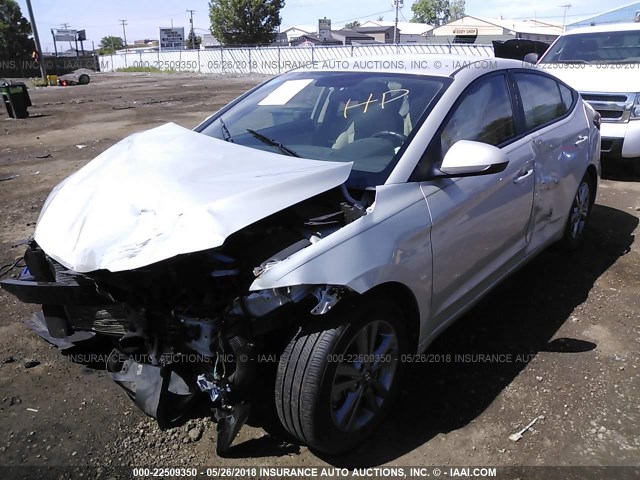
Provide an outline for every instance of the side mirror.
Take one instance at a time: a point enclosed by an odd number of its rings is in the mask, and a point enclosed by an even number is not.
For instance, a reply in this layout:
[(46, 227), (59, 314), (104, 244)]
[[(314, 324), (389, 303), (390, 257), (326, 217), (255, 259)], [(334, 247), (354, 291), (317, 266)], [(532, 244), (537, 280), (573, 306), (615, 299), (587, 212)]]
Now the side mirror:
[(539, 54), (537, 53), (527, 53), (524, 58), (524, 62), (535, 64), (538, 62), (539, 58)]
[(444, 157), (440, 170), (448, 177), (456, 177), (486, 175), (491, 174), (498, 173), (506, 169), (509, 161), (503, 151), (494, 146), (479, 142), (464, 140), (460, 140), (453, 145)]

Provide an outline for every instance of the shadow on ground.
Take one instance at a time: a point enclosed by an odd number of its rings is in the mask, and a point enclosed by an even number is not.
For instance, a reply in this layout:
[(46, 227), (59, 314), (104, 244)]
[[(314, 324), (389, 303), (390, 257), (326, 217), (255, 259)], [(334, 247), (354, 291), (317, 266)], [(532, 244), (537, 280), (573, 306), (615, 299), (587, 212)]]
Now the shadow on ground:
[(602, 178), (608, 180), (624, 182), (636, 182), (640, 181), (640, 159), (602, 159)]
[[(594, 349), (597, 345), (580, 339), (551, 339), (577, 306), (585, 301), (596, 280), (621, 256), (629, 252), (634, 239), (632, 235), (639, 219), (617, 209), (596, 205), (593, 210), (588, 238), (580, 251), (569, 254), (550, 248), (507, 280), (439, 337), (427, 351), (434, 363), (410, 365), (404, 380), (405, 387), (391, 415), (370, 441), (354, 452), (340, 457), (319, 456), (328, 463), (342, 467), (379, 465), (390, 462), (422, 445), (440, 433), (445, 433), (464, 427), (486, 409), (526, 366), (538, 352), (556, 352), (569, 355)], [(447, 354), (454, 358), (456, 354), (463, 355), (486, 354), (510, 354), (512, 362), (446, 361)], [(518, 355), (523, 361), (515, 361)]]
[[(583, 339), (552, 338), (576, 307), (585, 301), (596, 280), (620, 257), (628, 253), (634, 240), (632, 233), (638, 224), (638, 218), (616, 209), (595, 205), (586, 242), (579, 251), (569, 254), (550, 248), (499, 286), (487, 297), (440, 336), (427, 351), (432, 362), (409, 365), (404, 380), (404, 387), (391, 415), (368, 443), (345, 456), (327, 456), (314, 452), (326, 462), (340, 467), (373, 466), (390, 462), (422, 445), (440, 433), (445, 433), (464, 427), (486, 409), (505, 387), (509, 385), (539, 352), (554, 352), (570, 355), (595, 349), (596, 345)], [(269, 435), (233, 446), (228, 456), (233, 458), (278, 456), (299, 452), (298, 447), (280, 438)], [(472, 355), (486, 355), (510, 355), (511, 362), (475, 361)], [(206, 406), (200, 404), (183, 422), (190, 418), (209, 415)], [(105, 364), (91, 363), (88, 368), (103, 369)], [(456, 355), (467, 355), (466, 360), (455, 361)], [(94, 344), (89, 347), (94, 353), (98, 345)]]

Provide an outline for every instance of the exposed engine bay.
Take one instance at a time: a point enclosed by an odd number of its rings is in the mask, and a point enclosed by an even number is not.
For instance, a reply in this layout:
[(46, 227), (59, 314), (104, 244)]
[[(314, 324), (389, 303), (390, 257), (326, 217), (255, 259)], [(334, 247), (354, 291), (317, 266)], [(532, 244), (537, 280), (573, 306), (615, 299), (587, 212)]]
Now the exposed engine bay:
[(225, 454), (249, 415), (252, 405), (262, 402), (260, 383), (269, 376), (263, 370), (275, 367), (274, 362), (259, 362), (258, 355), (279, 354), (289, 337), (281, 331), (294, 328), (309, 314), (322, 315), (349, 293), (349, 288), (331, 285), (302, 285), (259, 291), (249, 291), (254, 280), (275, 265), (301, 250), (323, 239), (365, 214), (374, 199), (374, 191), (364, 191), (360, 200), (355, 200), (343, 185), (296, 204), (248, 226), (228, 237), (221, 247), (182, 255), (137, 269), (117, 272), (105, 270), (81, 273), (70, 270), (47, 255), (33, 239), (24, 256), (27, 266), (18, 278), (2, 281), (1, 286), (25, 302), (43, 304), (43, 312), (38, 318), (43, 336), (53, 343), (72, 345), (80, 332), (89, 332), (109, 340), (114, 345), (106, 367), (113, 379), (143, 411), (156, 419), (162, 428), (174, 426), (184, 418), (194, 404), (206, 397), (218, 425), (217, 453)]

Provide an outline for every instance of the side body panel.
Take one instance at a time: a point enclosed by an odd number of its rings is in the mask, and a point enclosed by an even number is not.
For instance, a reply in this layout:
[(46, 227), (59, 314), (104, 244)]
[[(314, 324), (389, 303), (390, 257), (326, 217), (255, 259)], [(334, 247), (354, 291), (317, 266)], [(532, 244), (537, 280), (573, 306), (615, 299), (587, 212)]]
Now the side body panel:
[(592, 151), (599, 147), (599, 134), (587, 117), (583, 103), (579, 101), (573, 112), (569, 117), (535, 132), (534, 139), (536, 183), (535, 190), (535, 205), (533, 219), (533, 232), (530, 250), (533, 250), (562, 236), (574, 195), (592, 157)]
[(431, 222), (429, 210), (418, 183), (379, 186), (377, 190), (375, 204), (369, 209), (369, 213), (322, 240), (294, 254), (286, 260), (273, 266), (256, 279), (251, 286), (250, 291), (298, 285), (319, 285), (324, 284), (346, 286), (359, 293), (365, 292), (383, 283), (396, 282), (407, 286), (412, 292), (417, 302), (421, 318), (421, 341), (428, 333), (429, 313), (431, 309), (432, 256), (431, 243)]
[(533, 200), (534, 177), (533, 172), (533, 151), (530, 137), (526, 137), (503, 148), (510, 162), (505, 171), (493, 175), (460, 178), (455, 180), (446, 179), (427, 182), (422, 185), (432, 216), (433, 271), (434, 275), (432, 308), (435, 325), (439, 325), (453, 317), (484, 290), (488, 278), (506, 272), (521, 259), (527, 244)]

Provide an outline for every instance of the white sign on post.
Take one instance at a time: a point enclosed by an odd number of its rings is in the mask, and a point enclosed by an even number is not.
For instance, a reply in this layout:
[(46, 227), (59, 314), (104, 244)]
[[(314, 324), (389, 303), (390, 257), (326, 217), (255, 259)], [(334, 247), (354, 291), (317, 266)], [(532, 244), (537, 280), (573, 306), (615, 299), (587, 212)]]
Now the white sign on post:
[(184, 50), (184, 43), (185, 39), (184, 34), (184, 27), (180, 27), (176, 28), (159, 28), (160, 36), (160, 40), (159, 45), (160, 51), (179, 50)]
[(76, 40), (77, 30), (72, 30), (58, 29), (54, 35), (55, 41), (60, 42), (73, 42)]

